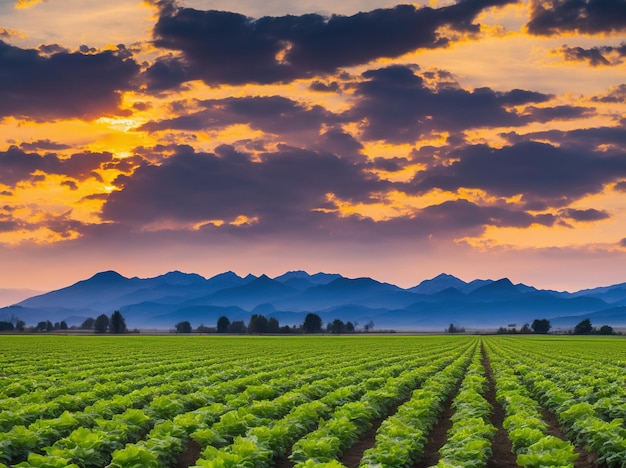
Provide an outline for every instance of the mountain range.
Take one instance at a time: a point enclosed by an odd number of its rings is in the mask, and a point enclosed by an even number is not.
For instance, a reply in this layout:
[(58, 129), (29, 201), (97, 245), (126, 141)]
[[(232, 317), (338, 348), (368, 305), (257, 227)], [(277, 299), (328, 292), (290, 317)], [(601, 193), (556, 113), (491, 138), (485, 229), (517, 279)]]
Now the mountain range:
[(9, 307), (0, 308), (0, 321), (16, 317), (31, 325), (47, 320), (54, 322), (63, 320), (70, 325), (79, 325), (87, 318), (120, 310), (130, 328), (157, 329), (171, 329), (178, 322), (187, 320), (195, 327), (201, 325), (214, 326), (220, 316), (247, 322), (251, 314), (257, 313), (276, 318), (281, 325), (300, 325), (308, 312), (317, 313), (325, 323), (337, 319), (364, 325), (372, 321), (377, 329), (416, 330), (440, 330), (452, 323), (460, 327), (485, 329), (503, 327), (515, 324), (518, 328), (538, 318), (549, 318), (554, 329), (569, 329), (585, 318), (589, 318), (594, 326), (609, 325), (616, 327), (626, 327), (626, 283), (578, 291), (572, 293), (538, 289), (524, 284), (513, 284), (509, 279), (464, 281), (451, 275), (442, 274), (406, 289), (369, 278), (347, 278), (338, 274), (318, 273), (311, 275), (303, 271), (291, 271), (276, 277), (247, 275), (243, 277), (229, 271), (207, 279), (197, 274), (174, 271), (152, 278), (125, 277), (114, 271), (105, 271), (61, 289), (30, 297)]

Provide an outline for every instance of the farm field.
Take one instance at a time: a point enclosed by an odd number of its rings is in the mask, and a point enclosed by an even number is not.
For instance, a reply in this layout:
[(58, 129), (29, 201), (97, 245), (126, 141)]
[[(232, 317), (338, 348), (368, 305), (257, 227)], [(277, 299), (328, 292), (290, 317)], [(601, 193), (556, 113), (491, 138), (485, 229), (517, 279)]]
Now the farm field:
[(619, 338), (536, 336), (403, 336), (296, 337), (4, 336), (0, 340), (0, 467), (315, 467), (542, 467), (626, 467), (626, 340)]

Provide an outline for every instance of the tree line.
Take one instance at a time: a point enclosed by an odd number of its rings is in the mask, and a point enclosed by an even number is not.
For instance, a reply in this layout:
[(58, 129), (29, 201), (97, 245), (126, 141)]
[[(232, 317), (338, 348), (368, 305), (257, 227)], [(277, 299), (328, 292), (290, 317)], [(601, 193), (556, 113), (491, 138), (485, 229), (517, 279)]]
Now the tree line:
[[(545, 319), (535, 319), (531, 325), (525, 323), (519, 331), (515, 327), (515, 325), (511, 325), (507, 328), (501, 326), (497, 331), (498, 334), (528, 334), (532, 333), (539, 334), (546, 334), (551, 330), (552, 326), (549, 320), (544, 318)], [(599, 329), (593, 327), (589, 318), (586, 318), (576, 325), (573, 330), (569, 330), (569, 334), (578, 335), (589, 335), (593, 334), (602, 335), (608, 335), (621, 334), (621, 332), (616, 333), (612, 326), (606, 325), (601, 326)]]
[[(201, 325), (194, 330), (189, 321), (183, 321), (176, 323), (174, 331), (177, 333), (189, 333), (196, 332), (200, 333), (257, 334), (308, 334), (326, 332), (336, 334), (348, 334), (357, 332), (356, 326), (359, 324), (350, 321), (344, 322), (339, 319), (335, 319), (327, 323), (324, 329), (323, 322), (320, 316), (314, 313), (308, 313), (305, 317), (303, 324), (290, 326), (288, 325), (281, 326), (278, 320), (274, 317), (267, 317), (261, 314), (252, 314), (247, 324), (242, 320), (236, 320), (232, 321), (226, 316), (221, 316), (217, 321), (216, 327), (208, 327)], [(371, 320), (362, 329), (367, 332), (373, 329), (374, 324)]]

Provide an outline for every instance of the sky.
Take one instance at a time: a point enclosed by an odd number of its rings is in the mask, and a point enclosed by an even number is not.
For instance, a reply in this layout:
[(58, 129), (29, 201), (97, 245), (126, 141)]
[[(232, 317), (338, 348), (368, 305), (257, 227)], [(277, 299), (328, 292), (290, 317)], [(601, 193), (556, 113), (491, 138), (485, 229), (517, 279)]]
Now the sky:
[(626, 0), (427, 0), (411, 3), (364, 0), (325, 1), (185, 0), (0, 0), (0, 288), (58, 289), (110, 268), (126, 276), (152, 277), (175, 269), (209, 277), (225, 271), (276, 276), (291, 270), (335, 272), (350, 277), (367, 276), (407, 288), (443, 272), (468, 280), (505, 278), (542, 288), (571, 291), (626, 281)]

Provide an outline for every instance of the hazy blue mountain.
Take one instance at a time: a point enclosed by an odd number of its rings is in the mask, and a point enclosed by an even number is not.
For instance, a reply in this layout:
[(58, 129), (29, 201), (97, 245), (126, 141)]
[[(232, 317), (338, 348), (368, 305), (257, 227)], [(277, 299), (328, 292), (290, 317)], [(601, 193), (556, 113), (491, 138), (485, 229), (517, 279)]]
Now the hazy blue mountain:
[(433, 278), (425, 280), (418, 284), (418, 285), (408, 289), (408, 291), (415, 293), (428, 295), (436, 293), (449, 288), (455, 288), (460, 291), (464, 289), (467, 285), (467, 283), (457, 277), (443, 273)]
[(598, 298), (612, 304), (619, 304), (626, 305), (626, 283), (619, 284), (606, 287), (601, 287), (583, 290), (573, 293), (572, 296), (576, 297), (585, 296)]
[(291, 280), (296, 279), (303, 279), (310, 283), (318, 285), (327, 284), (334, 280), (341, 278), (341, 275), (337, 274), (330, 274), (321, 272), (311, 275), (306, 272), (307, 271), (298, 270), (296, 271), (290, 271), (283, 274), (274, 278), (274, 280), (284, 283)]
[(232, 305), (244, 308), (250, 310), (260, 303), (271, 303), (289, 296), (293, 296), (297, 291), (265, 275), (262, 275), (242, 285), (230, 288), (222, 289), (210, 295), (199, 298), (190, 302), (193, 304), (205, 304), (227, 306)]
[(378, 329), (444, 329), (451, 323), (468, 328), (491, 328), (515, 324), (519, 327), (537, 318), (549, 318), (556, 327), (571, 327), (587, 316), (595, 326), (626, 324), (626, 283), (569, 293), (541, 290), (522, 284), (514, 284), (507, 278), (466, 282), (448, 274), (442, 274), (407, 289), (368, 278), (346, 278), (338, 274), (318, 273), (312, 275), (304, 271), (291, 271), (272, 279), (265, 275), (241, 277), (230, 271), (206, 279), (197, 274), (175, 271), (151, 278), (127, 278), (114, 271), (105, 271), (65, 288), (31, 297), (14, 306), (0, 308), (0, 321), (16, 316), (30, 325), (47, 320), (53, 322), (65, 320), (71, 325), (80, 325), (85, 318), (120, 310), (131, 328), (171, 328), (180, 321), (189, 320), (194, 327), (200, 325), (215, 326), (218, 316), (225, 315), (231, 320), (247, 320), (254, 313), (277, 318), (282, 325), (297, 325), (303, 323), (306, 313), (315, 312), (326, 322), (336, 319), (364, 324), (372, 320)]
[(418, 285), (408, 289), (408, 291), (420, 294), (426, 294), (431, 295), (450, 288), (453, 288), (463, 293), (469, 293), (482, 286), (492, 283), (493, 280), (476, 279), (468, 283), (452, 275), (443, 273), (431, 279), (424, 280)]
[(556, 328), (572, 328), (581, 321), (587, 318), (589, 319), (594, 327), (599, 328), (603, 325), (610, 325), (614, 327), (626, 327), (626, 306), (620, 306), (595, 312), (576, 315), (564, 316), (552, 318), (551, 321), (552, 326)]

